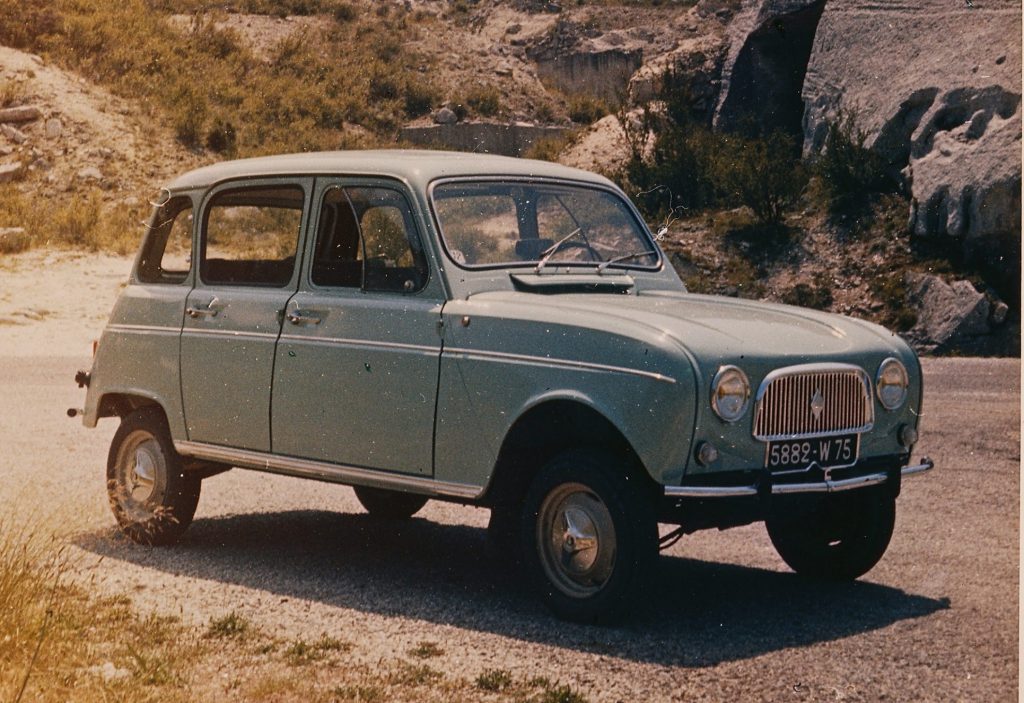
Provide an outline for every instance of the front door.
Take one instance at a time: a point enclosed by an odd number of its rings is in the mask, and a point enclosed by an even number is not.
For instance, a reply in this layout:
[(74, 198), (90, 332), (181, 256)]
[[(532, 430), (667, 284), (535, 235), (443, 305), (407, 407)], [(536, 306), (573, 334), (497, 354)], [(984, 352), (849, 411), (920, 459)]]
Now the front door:
[(289, 302), (276, 357), (273, 388), (272, 419), (273, 453), (351, 466), (431, 476), (433, 469), (433, 430), (441, 341), (439, 325), (443, 297), (439, 281), (431, 279), (413, 211), (400, 186), (387, 181), (317, 180), (315, 242), (296, 295)]
[(207, 198), (200, 229), (199, 278), (187, 301), (181, 344), (182, 401), (189, 440), (256, 451), (270, 451), (270, 394), (275, 350), (286, 304), (296, 289), (306, 196), (311, 180), (258, 180), (220, 186)]

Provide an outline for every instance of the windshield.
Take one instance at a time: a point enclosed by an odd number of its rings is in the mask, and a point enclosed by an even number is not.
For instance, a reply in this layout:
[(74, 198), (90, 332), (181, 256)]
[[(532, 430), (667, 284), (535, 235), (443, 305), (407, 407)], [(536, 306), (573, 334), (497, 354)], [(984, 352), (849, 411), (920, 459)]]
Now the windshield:
[(446, 248), (454, 261), (466, 268), (533, 265), (539, 273), (545, 266), (577, 265), (650, 269), (657, 267), (659, 260), (656, 247), (642, 225), (622, 198), (611, 191), (556, 183), (521, 183), (505, 182), (450, 182), (438, 184), (431, 195)]

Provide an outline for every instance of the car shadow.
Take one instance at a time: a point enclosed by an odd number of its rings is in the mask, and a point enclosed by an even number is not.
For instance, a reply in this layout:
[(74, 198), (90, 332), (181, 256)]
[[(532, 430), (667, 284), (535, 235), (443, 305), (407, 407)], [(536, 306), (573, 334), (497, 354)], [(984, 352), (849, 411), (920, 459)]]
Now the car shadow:
[(338, 607), (418, 619), (576, 650), (665, 665), (697, 667), (746, 658), (781, 649), (838, 639), (949, 608), (949, 601), (909, 594), (891, 587), (863, 582), (836, 584), (810, 583), (794, 575), (756, 568), (673, 557), (660, 558), (652, 591), (633, 617), (617, 627), (595, 627), (558, 622), (534, 599), (508, 559), (490, 552), (483, 528), (440, 524), (421, 519), (390, 523), (366, 515), (304, 510), (198, 519), (174, 547), (148, 548), (130, 542), (114, 529), (79, 535), (74, 543), (91, 553), (167, 572), (265, 590), (283, 597), (311, 600)]

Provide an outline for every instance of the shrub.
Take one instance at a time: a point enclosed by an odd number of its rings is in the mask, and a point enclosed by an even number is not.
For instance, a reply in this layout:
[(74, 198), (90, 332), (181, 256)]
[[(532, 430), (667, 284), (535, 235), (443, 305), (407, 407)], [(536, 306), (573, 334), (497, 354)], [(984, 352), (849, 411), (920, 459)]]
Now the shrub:
[(335, 20), (340, 23), (346, 23), (355, 20), (358, 16), (358, 10), (351, 4), (347, 2), (343, 2), (336, 5), (333, 9), (332, 13)]
[(200, 145), (208, 113), (208, 107), (205, 97), (194, 87), (190, 83), (186, 82), (180, 86), (176, 92), (175, 110), (172, 116), (172, 123), (176, 138), (186, 147), (195, 148)]
[(746, 138), (735, 136), (721, 140), (721, 151), (715, 169), (728, 197), (750, 208), (760, 223), (764, 225), (775, 225), (782, 222), (785, 212), (799, 197), (807, 183), (807, 176), (790, 137), (777, 132), (764, 137)]
[(490, 669), (485, 671), (476, 678), (476, 686), (482, 690), (492, 692), (499, 692), (508, 688), (512, 685), (513, 681), (511, 673), (507, 670), (501, 669)]
[(436, 101), (436, 95), (434, 91), (429, 85), (424, 82), (418, 81), (410, 81), (406, 83), (404, 94), (404, 109), (406, 114), (412, 118), (418, 117), (429, 113)]
[(22, 83), (10, 80), (4, 80), (0, 82), (0, 107), (9, 107), (15, 105), (21, 104), (25, 97), (25, 89)]
[(610, 111), (606, 103), (602, 100), (586, 94), (579, 94), (570, 98), (568, 106), (568, 113), (571, 120), (578, 124), (591, 124), (608, 114)]
[(236, 149), (236, 131), (232, 123), (225, 121), (218, 117), (214, 121), (212, 126), (207, 134), (206, 141), (206, 147), (211, 151), (227, 155), (231, 155), (235, 153)]
[(815, 167), (829, 210), (835, 212), (857, 209), (866, 204), (873, 194), (894, 191), (896, 184), (888, 174), (888, 165), (882, 156), (865, 147), (868, 134), (859, 127), (854, 113), (840, 113), (836, 120), (830, 123), (822, 155), (818, 158)]
[(478, 114), (483, 116), (490, 117), (495, 115), (499, 112), (501, 105), (501, 95), (497, 88), (491, 85), (486, 85), (475, 88), (466, 96), (465, 103)]
[(50, 0), (8, 0), (0, 3), (0, 44), (19, 49), (32, 48), (40, 37), (53, 34), (59, 30), (60, 18), (56, 4)]
[(822, 310), (827, 310), (831, 305), (833, 301), (831, 289), (827, 281), (815, 281), (814, 285), (806, 283), (798, 283), (783, 293), (782, 300), (786, 304)]

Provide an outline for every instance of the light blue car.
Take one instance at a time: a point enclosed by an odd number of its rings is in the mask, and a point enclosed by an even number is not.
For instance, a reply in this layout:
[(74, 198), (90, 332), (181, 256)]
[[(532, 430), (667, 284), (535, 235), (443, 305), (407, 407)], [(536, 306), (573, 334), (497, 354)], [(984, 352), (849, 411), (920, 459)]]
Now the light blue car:
[[(202, 479), (235, 466), (352, 485), (367, 511), (382, 518), (409, 518), (431, 498), (491, 508), (490, 538), (507, 557), (521, 560), (543, 600), (559, 617), (602, 622), (625, 613), (648, 582), (659, 547), (685, 533), (763, 521), (785, 563), (812, 578), (854, 579), (873, 567), (889, 544), (902, 477), (931, 469), (928, 459), (911, 464), (923, 394), (917, 357), (898, 336), (864, 321), (793, 307), (688, 294), (629, 199), (606, 178), (553, 164), (492, 156), (421, 151), (365, 151), (291, 155), (228, 162), (187, 173), (168, 185), (150, 223), (128, 285), (115, 305), (90, 369), (77, 377), (88, 389), (83, 418), (89, 428), (108, 415), (122, 418), (107, 460), (108, 491), (116, 519), (132, 540), (159, 545), (177, 540), (194, 516)], [(660, 538), (659, 522), (679, 527)]]

